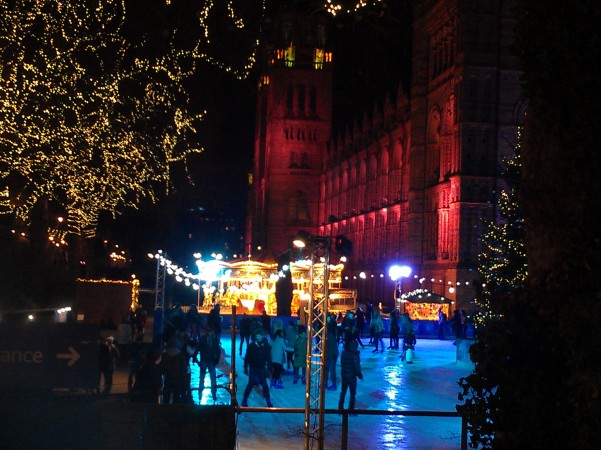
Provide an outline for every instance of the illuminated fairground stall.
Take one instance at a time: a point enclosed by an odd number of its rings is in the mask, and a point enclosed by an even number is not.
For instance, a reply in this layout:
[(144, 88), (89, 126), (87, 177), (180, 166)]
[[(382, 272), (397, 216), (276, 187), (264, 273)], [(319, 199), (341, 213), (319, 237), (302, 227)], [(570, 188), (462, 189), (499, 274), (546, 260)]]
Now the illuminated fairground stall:
[(425, 289), (418, 289), (402, 294), (398, 300), (400, 311), (408, 313), (412, 320), (418, 320), (437, 321), (439, 307), (445, 313), (447, 317), (451, 317), (451, 309), (453, 302), (449, 299)]
[[(277, 315), (276, 284), (279, 278), (278, 267), (276, 263), (265, 263), (249, 260), (229, 263), (219, 261), (220, 270), (215, 279), (207, 282), (202, 287), (205, 297), (201, 311), (208, 311), (215, 303), (219, 302), (224, 313), (235, 304), (238, 313), (259, 314), (264, 310), (271, 315)], [(328, 284), (330, 301), (329, 310), (335, 311), (339, 310), (356, 309), (356, 289), (341, 289), (343, 264), (330, 265)], [(301, 260), (290, 264), (290, 271), (292, 275), (293, 295), (291, 306), (291, 310), (295, 312), (300, 308), (302, 302), (309, 300), (310, 266), (310, 261)], [(314, 292), (317, 297), (322, 290), (324, 281), (324, 267), (322, 263), (314, 264), (313, 273)]]
[[(170, 260), (164, 252), (147, 255), (157, 261), (157, 292), (161, 290), (160, 286), (164, 286), (163, 278), (167, 273), (178, 281), (198, 291), (198, 309), (202, 312), (208, 312), (216, 303), (220, 304), (222, 313), (228, 314), (234, 304), (237, 308), (237, 313), (261, 314), (264, 309), (269, 315), (277, 315), (276, 284), (280, 276), (277, 263), (268, 263), (249, 260), (226, 262), (218, 258), (207, 261), (197, 260), (198, 273), (192, 274)], [(336, 265), (330, 264), (328, 281), (329, 295), (328, 311), (342, 311), (357, 308), (357, 290), (341, 288), (344, 265), (341, 263)], [(295, 314), (304, 302), (309, 300), (309, 291), (311, 262), (307, 260), (301, 260), (289, 263), (293, 290), (291, 309)], [(324, 263), (316, 263), (313, 267), (313, 291), (316, 298), (323, 292), (324, 280)], [(204, 296), (204, 300), (200, 306), (201, 292)]]

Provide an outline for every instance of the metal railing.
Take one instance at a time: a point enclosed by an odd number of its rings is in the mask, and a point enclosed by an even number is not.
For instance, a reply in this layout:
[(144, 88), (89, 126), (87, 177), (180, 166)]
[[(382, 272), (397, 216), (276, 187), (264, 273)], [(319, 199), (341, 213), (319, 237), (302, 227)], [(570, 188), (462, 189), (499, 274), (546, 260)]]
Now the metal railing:
[[(342, 415), (342, 425), (341, 450), (348, 450), (348, 419), (349, 415), (365, 415), (388, 416), (428, 417), (455, 417), (461, 419), (461, 450), (467, 450), (467, 421), (460, 413), (451, 411), (412, 411), (402, 410), (398, 411), (382, 410), (372, 410), (356, 409), (352, 410), (344, 409), (324, 409), (324, 414), (337, 414)], [(281, 413), (304, 414), (305, 408), (276, 408), (254, 407), (243, 407), (236, 405), (235, 408), (237, 414), (246, 413)]]

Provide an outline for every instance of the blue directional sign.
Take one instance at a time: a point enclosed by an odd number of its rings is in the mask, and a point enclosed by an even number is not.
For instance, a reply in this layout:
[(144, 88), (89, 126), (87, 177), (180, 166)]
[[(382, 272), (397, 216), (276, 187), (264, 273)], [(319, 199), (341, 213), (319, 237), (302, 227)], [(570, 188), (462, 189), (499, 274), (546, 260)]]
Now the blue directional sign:
[(1, 324), (0, 329), (0, 388), (6, 389), (94, 388), (98, 381), (98, 338), (100, 330), (98, 326), (83, 324), (50, 323), (45, 324), (26, 323), (13, 325)]

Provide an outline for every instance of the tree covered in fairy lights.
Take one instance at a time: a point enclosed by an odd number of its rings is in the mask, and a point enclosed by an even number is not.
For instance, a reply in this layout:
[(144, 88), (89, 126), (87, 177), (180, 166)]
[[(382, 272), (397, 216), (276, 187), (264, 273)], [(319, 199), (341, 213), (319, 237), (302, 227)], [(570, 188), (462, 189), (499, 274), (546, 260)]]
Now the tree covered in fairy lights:
[(194, 66), (181, 64), (183, 59), (192, 62), (188, 55), (173, 51), (151, 60), (138, 59), (120, 33), (125, 17), (125, 4), (118, 1), (45, 1), (2, 2), (0, 7), (2, 64), (0, 116), (0, 182), (4, 193), (3, 212), (11, 213), (27, 223), (35, 207), (42, 201), (57, 202), (65, 207), (69, 232), (86, 237), (94, 235), (100, 211), (117, 212), (124, 207), (136, 207), (141, 197), (156, 198), (157, 190), (168, 186), (170, 165), (201, 149), (190, 143), (203, 113), (192, 112), (187, 94), (183, 89), (182, 80), (191, 73)]
[(487, 319), (496, 317), (498, 312), (494, 305), (497, 300), (514, 289), (523, 285), (527, 275), (527, 261), (524, 244), (525, 234), (525, 225), (518, 196), (521, 162), (521, 129), (519, 129), (513, 155), (504, 160), (503, 180), (505, 188), (501, 190), (497, 203), (497, 215), (488, 223), (486, 232), (481, 236), (481, 251), (479, 255), (479, 271), (483, 279), (483, 288), (477, 300), (478, 309), (474, 319), (476, 326), (483, 325)]
[[(215, 13), (213, 2), (206, 2), (187, 27), (171, 9), (181, 2), (154, 2), (155, 23), (172, 24), (172, 29), (138, 26), (139, 35), (132, 38), (136, 28), (127, 19), (144, 15), (153, 3), (136, 4), (135, 0), (84, 0), (76, 2), (56, 0), (43, 1), (27, 0), (17, 2), (2, 0), (0, 8), (0, 213), (8, 213), (28, 225), (36, 207), (43, 203), (59, 205), (66, 213), (68, 233), (84, 237), (94, 237), (99, 214), (105, 211), (115, 215), (127, 208), (136, 208), (144, 197), (153, 201), (169, 190), (172, 168), (175, 163), (185, 163), (189, 155), (203, 151), (197, 130), (205, 112), (192, 101), (190, 87), (201, 60), (240, 77), (247, 76), (254, 62), (254, 46), (250, 46), (244, 61), (238, 69), (222, 61), (208, 51)], [(245, 27), (229, 1), (224, 16), (237, 27)], [(136, 7), (132, 13), (125, 11), (130, 3)]]
[[(106, 212), (115, 215), (127, 208), (136, 208), (143, 197), (154, 201), (169, 189), (173, 163), (186, 162), (187, 157), (202, 150), (198, 130), (204, 111), (190, 97), (191, 82), (201, 61), (239, 78), (247, 78), (253, 67), (266, 12), (280, 3), (263, 0), (239, 2), (186, 2), (182, 0), (85, 0), (73, 2), (62, 0), (0, 1), (0, 213), (11, 214), (24, 224), (29, 224), (34, 210), (42, 204), (55, 204), (65, 212), (68, 233), (85, 237), (95, 236), (99, 214)], [(328, 0), (313, 2), (314, 6), (333, 15), (358, 11), (382, 2), (335, 2)], [(131, 25), (138, 18), (151, 17), (146, 23)], [(140, 34), (133, 39), (132, 29)]]

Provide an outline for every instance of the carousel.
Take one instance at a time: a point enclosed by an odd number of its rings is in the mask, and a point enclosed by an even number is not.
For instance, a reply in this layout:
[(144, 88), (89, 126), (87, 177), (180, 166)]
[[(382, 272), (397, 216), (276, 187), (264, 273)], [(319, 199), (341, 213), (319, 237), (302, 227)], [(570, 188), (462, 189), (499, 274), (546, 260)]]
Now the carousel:
[[(205, 300), (199, 310), (206, 312), (210, 310), (216, 302), (220, 304), (222, 313), (230, 312), (232, 306), (236, 306), (237, 313), (260, 314), (265, 310), (268, 315), (277, 315), (276, 284), (280, 277), (277, 263), (270, 263), (248, 260), (231, 263), (220, 261), (216, 276), (211, 280), (207, 280), (202, 287)], [(328, 287), (329, 291), (329, 309), (333, 311), (356, 309), (357, 292), (353, 289), (341, 289), (343, 264), (329, 265)], [(311, 262), (304, 260), (290, 263), (290, 272), (292, 276), (293, 292), (291, 311), (298, 311), (303, 301), (308, 301), (309, 297), (311, 277)], [(313, 293), (317, 298), (323, 290), (324, 284), (324, 263), (318, 263), (313, 266)]]

